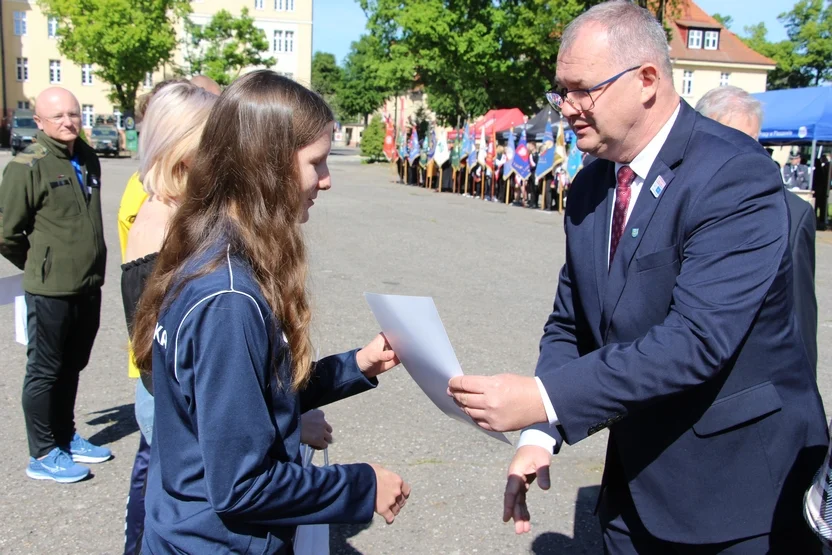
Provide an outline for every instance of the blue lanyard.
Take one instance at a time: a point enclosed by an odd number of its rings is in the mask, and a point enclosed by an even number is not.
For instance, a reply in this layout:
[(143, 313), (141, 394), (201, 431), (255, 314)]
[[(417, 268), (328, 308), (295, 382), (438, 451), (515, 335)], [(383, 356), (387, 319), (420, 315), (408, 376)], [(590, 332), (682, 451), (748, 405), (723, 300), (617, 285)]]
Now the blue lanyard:
[(74, 169), (79, 183), (82, 191), (86, 196), (90, 194), (91, 190), (85, 185), (83, 177), (83, 171), (77, 156), (73, 156), (70, 161)]

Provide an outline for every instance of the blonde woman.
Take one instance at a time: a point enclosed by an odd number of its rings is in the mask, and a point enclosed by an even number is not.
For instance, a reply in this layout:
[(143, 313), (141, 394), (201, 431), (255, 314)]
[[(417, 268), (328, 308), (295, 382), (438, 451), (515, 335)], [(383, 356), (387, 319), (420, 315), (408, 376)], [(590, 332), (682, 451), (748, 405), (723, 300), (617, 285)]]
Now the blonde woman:
[[(138, 177), (147, 195), (127, 232), (123, 259), (129, 261), (122, 266), (122, 293), (128, 330), (132, 328), (133, 314), (147, 278), (151, 272), (159, 249), (163, 241), (170, 217), (176, 210), (178, 199), (184, 190), (187, 172), (197, 148), (204, 124), (217, 97), (190, 83), (183, 81), (164, 85), (154, 94), (144, 116), (140, 141), (141, 160)], [(125, 553), (136, 553), (139, 549), (145, 515), (143, 495), (147, 467), (149, 461), (153, 422), (153, 399), (148, 390), (151, 381), (143, 375), (136, 385), (135, 413), (141, 431), (140, 444), (134, 462), (127, 505), (125, 528)]]

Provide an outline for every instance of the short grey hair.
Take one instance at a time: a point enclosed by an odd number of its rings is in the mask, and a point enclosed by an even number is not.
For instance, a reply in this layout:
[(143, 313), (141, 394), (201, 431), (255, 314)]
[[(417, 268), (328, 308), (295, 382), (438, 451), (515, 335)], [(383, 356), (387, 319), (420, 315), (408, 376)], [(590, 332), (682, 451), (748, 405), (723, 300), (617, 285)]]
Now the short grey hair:
[(723, 86), (708, 91), (697, 103), (695, 109), (704, 116), (718, 121), (732, 114), (738, 114), (754, 118), (761, 123), (763, 119), (763, 110), (761, 102), (746, 91), (736, 86)]
[(611, 56), (623, 69), (646, 63), (655, 63), (663, 75), (672, 78), (672, 69), (666, 32), (662, 25), (651, 12), (625, 0), (612, 0), (593, 7), (576, 18), (565, 29), (561, 40), (560, 51), (565, 52), (575, 46), (578, 32), (586, 24), (599, 24), (607, 30)]

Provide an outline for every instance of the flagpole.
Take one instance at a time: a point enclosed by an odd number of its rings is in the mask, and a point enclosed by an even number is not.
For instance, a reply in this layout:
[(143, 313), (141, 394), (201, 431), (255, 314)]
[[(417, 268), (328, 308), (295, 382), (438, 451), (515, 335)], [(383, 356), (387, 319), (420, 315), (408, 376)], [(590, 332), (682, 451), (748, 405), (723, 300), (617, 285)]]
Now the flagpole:
[(439, 168), (439, 177), (438, 181), (437, 192), (441, 192), (442, 182), (442, 175), (443, 171), (441, 165)]
[(468, 193), (468, 183), (470, 172), (470, 168), (468, 164), (466, 162), (466, 172), (465, 179), (464, 194), (467, 195)]

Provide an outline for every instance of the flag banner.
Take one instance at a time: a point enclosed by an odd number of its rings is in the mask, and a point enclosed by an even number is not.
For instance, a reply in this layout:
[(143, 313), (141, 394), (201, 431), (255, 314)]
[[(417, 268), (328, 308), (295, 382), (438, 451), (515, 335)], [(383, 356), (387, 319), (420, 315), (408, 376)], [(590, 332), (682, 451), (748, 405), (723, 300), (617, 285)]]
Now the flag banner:
[(412, 131), (410, 142), (409, 151), (409, 156), (408, 160), (411, 165), (419, 158), (421, 153), (420, 146), (417, 129), (414, 127)]
[(556, 166), (564, 164), (566, 162), (567, 156), (564, 133), (563, 122), (561, 121), (558, 126), (558, 132), (555, 143), (555, 160), (554, 162)]
[(434, 158), (437, 145), (437, 137), (435, 129), (431, 129), (428, 150), (427, 155), (428, 161)]
[(555, 159), (554, 156), (554, 136), (551, 122), (547, 121), (546, 125), (540, 153), (536, 170), (536, 180), (538, 181), (553, 171)]
[(458, 170), (460, 168), (462, 155), (461, 151), (462, 151), (459, 135), (461, 134), (457, 130), (456, 136), (454, 140), (453, 145), (450, 156), (451, 161), (451, 165), (454, 170)]
[(478, 153), (477, 154), (477, 161), (481, 166), (485, 167), (486, 164), (487, 150), (486, 138), (484, 126), (481, 129), (481, 134)]
[(577, 148), (577, 145), (573, 145), (567, 160), (566, 167), (567, 174), (571, 182), (583, 166), (584, 153)]
[(436, 146), (433, 158), (434, 162), (441, 168), (450, 158), (451, 154), (448, 148), (447, 131), (440, 130), (437, 137)]
[(403, 129), (399, 134), (398, 143), (398, 154), (400, 159), (404, 161), (408, 158), (408, 150), (406, 137), (406, 133)]
[(426, 135), (423, 141), (422, 148), (419, 159), (419, 163), (421, 167), (425, 168), (429, 160), (428, 153), (429, 147), (430, 149), (429, 143), (429, 139), (427, 135)]
[(460, 158), (464, 158), (468, 156), (473, 149), (473, 145), (471, 141), (469, 125), (466, 121), (462, 137), (462, 142), (460, 154)]
[(489, 138), (486, 154), (486, 159), (485, 166), (493, 171), (495, 166), (496, 148), (495, 139), (493, 137)]
[(512, 174), (514, 170), (513, 165), (513, 161), (515, 154), (515, 148), (514, 129), (512, 128), (510, 132), (507, 145), (505, 151), (506, 157), (506, 161), (503, 167), (502, 177), (507, 180)]
[(467, 161), (467, 165), (469, 169), (473, 168), (476, 165), (478, 153), (475, 147), (475, 137), (474, 130), (470, 130), (469, 142), (470, 148), (468, 155)]
[(394, 136), (395, 132), (394, 127), (388, 118), (386, 125), (386, 132), (383, 150), (384, 154), (388, 161), (394, 161), (397, 154), (397, 149)]
[(515, 151), (515, 154), (511, 163), (512, 169), (521, 179), (528, 179), (531, 173), (530, 164), (530, 155), (527, 146), (527, 142), (525, 128), (521, 134), (520, 140)]

